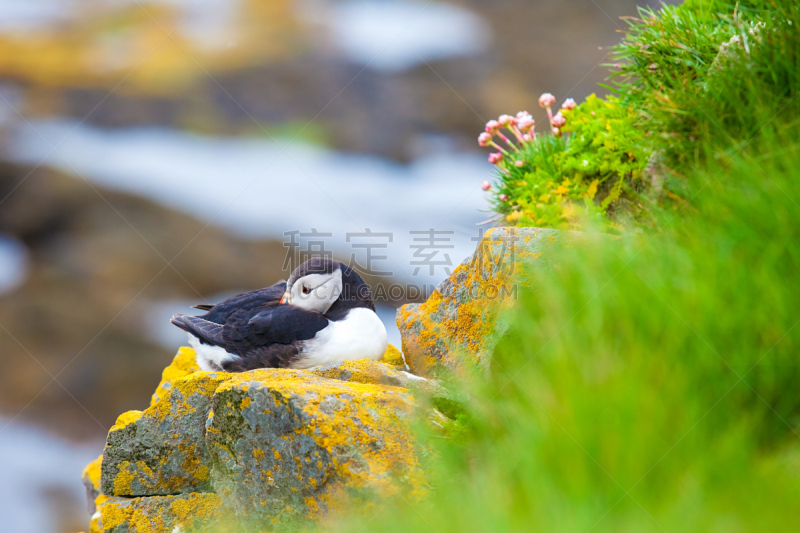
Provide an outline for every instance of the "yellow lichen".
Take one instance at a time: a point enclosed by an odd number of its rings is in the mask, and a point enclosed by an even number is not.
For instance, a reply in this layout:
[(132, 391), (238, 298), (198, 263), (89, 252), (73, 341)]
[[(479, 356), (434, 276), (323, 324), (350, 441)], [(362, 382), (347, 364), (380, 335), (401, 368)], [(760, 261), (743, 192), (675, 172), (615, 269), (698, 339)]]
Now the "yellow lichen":
[[(265, 388), (277, 399), (300, 395), (303, 399), (299, 406), (308, 417), (303, 425), (294, 431), (312, 438), (316, 444), (332, 455), (330, 481), (322, 487), (315, 502), (321, 509), (339, 505), (338, 495), (346, 494), (344, 487), (365, 488), (386, 495), (395, 494), (399, 489), (397, 479), (403, 478), (412, 497), (420, 497), (425, 491), (424, 475), (415, 453), (414, 437), (403, 420), (414, 408), (413, 400), (399, 388), (338, 381), (315, 377), (307, 372), (263, 369), (251, 372), (246, 375), (235, 375), (219, 387), (217, 393), (240, 388), (244, 383)], [(343, 399), (335, 412), (321, 408), (321, 404), (342, 395)], [(358, 447), (360, 453), (355, 457), (338, 455), (339, 451), (354, 445)], [(304, 463), (298, 457), (294, 457), (297, 471), (294, 475), (303, 480), (300, 470)], [(381, 445), (376, 447), (375, 434), (381, 434)], [(273, 450), (274, 457), (279, 460), (281, 456), (277, 450)], [(322, 470), (324, 465), (318, 460), (316, 466)], [(309, 481), (310, 486), (319, 490), (315, 483)]]
[(171, 387), (174, 382), (179, 379), (200, 370), (197, 364), (195, 351), (189, 347), (180, 347), (171, 364), (164, 369), (162, 373), (162, 378), (151, 399), (151, 405), (155, 404)]
[(331, 379), (343, 379), (348, 382), (370, 384), (383, 384), (388, 376), (398, 376), (398, 372), (382, 363), (378, 363), (374, 361), (365, 359), (357, 360), (344, 361), (336, 365), (332, 368), (321, 367), (309, 369), (312, 374)]
[(114, 425), (110, 428), (109, 433), (120, 430), (124, 428), (137, 420), (142, 416), (143, 412), (141, 411), (132, 410), (119, 415)]
[[(517, 244), (520, 237), (516, 228), (507, 228), (503, 239), (493, 240), (494, 230), (487, 232), (479, 244), (473, 261), (458, 266), (449, 277), (449, 282), (457, 286), (459, 290), (450, 292), (448, 297), (437, 290), (415, 310), (408, 306), (403, 306), (398, 313), (398, 322), (407, 329), (413, 327), (415, 333), (404, 337), (403, 348), (412, 371), (424, 375), (429, 375), (436, 365), (443, 364), (456, 371), (469, 371), (481, 365), (486, 341), (495, 329), (494, 318), (503, 308), (510, 306), (513, 302), (514, 283), (520, 281), (519, 274), (525, 272), (524, 264), (540, 257), (542, 253), (534, 253), (528, 248)], [(524, 241), (529, 244), (532, 235), (526, 234)], [(462, 294), (466, 291), (470, 298), (465, 301)]]
[(397, 348), (391, 344), (387, 344), (387, 349), (380, 362), (385, 363), (394, 367), (405, 368), (405, 361), (402, 352)]
[(101, 455), (85, 467), (82, 477), (90, 482), (96, 491), (100, 492), (100, 487), (101, 469), (103, 456)]
[(128, 499), (103, 497), (98, 497), (96, 501), (99, 516), (92, 519), (92, 533), (102, 533), (124, 528), (132, 533), (171, 533), (177, 529), (187, 531), (200, 527), (211, 525), (219, 519), (222, 506), (218, 495), (211, 493), (192, 493), (188, 495), (147, 497)]
[(114, 494), (131, 494), (133, 490), (132, 485), (136, 478), (133, 472), (132, 473), (129, 469), (131, 465), (129, 461), (124, 461), (119, 464), (119, 471), (114, 480)]

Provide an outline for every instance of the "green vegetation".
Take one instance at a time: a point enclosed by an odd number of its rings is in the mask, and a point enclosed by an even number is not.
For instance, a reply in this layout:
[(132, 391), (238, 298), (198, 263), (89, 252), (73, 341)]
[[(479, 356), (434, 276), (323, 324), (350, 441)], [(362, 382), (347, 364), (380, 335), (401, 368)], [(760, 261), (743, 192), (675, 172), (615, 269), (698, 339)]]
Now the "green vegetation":
[[(345, 531), (579, 531), (637, 531), (793, 531), (800, 522), (800, 357), (800, 166), (800, 6), (793, 0), (739, 3), (690, 1), (655, 14), (644, 10), (617, 51), (624, 64), (613, 79), (619, 98), (608, 103), (626, 106), (636, 114), (629, 122), (643, 135), (625, 135), (618, 147), (582, 140), (583, 149), (599, 164), (569, 184), (576, 189), (560, 199), (582, 206), (595, 179), (613, 189), (621, 178), (630, 202), (646, 207), (647, 223), (635, 231), (622, 228), (618, 239), (599, 236), (587, 244), (552, 251), (560, 268), (536, 270), (536, 288), (522, 292), (520, 303), (509, 317), (511, 329), (495, 354), (491, 378), (467, 385), (473, 401), (453, 439), (429, 437), (435, 474), (429, 498), (415, 504), (403, 494), (374, 504), (374, 513), (341, 526)], [(566, 117), (572, 139), (546, 135), (537, 147), (526, 149), (524, 176), (505, 177), (496, 192), (531, 203), (534, 193), (505, 182), (521, 178), (530, 185), (563, 184), (565, 168), (573, 172), (579, 132), (603, 129), (580, 121), (600, 102), (591, 98)], [(646, 153), (658, 154), (659, 168), (647, 181), (635, 176)], [(597, 122), (627, 117), (613, 108)], [(634, 146), (626, 168), (621, 157), (629, 140)], [(590, 216), (582, 223), (590, 229), (606, 227)], [(515, 167), (513, 156), (504, 156), (503, 168)], [(537, 222), (537, 217), (518, 218), (519, 223)], [(596, 194), (593, 209), (605, 208)]]
[[(642, 172), (647, 163), (648, 154), (642, 151), (644, 132), (634, 125), (635, 114), (630, 107), (622, 105), (618, 99), (612, 97), (604, 101), (592, 95), (581, 105), (572, 110), (561, 110), (567, 121), (560, 131), (570, 134), (567, 139), (555, 135), (537, 136), (536, 142), (522, 143), (517, 158), (523, 165), (505, 164), (505, 172), (501, 172), (495, 209), (504, 214), (507, 223), (524, 226), (565, 228), (580, 227), (589, 217), (601, 222), (604, 214), (611, 215), (623, 205), (627, 207), (626, 215), (642, 209), (636, 209), (636, 201), (645, 187)], [(621, 229), (620, 224), (610, 221), (612, 228)], [(504, 200), (501, 194), (513, 201)]]
[[(629, 30), (623, 42), (615, 48), (615, 69), (610, 87), (617, 95), (603, 101), (592, 97), (572, 110), (561, 110), (567, 122), (556, 132), (562, 139), (539, 133), (534, 142), (520, 143), (519, 152), (498, 162), (498, 183), (493, 189), (494, 206), (505, 224), (580, 229), (589, 224), (598, 227), (598, 217), (606, 231), (636, 226), (654, 228), (650, 213), (655, 207), (681, 207), (690, 196), (686, 173), (709, 166), (708, 159), (723, 159), (749, 145), (768, 123), (792, 129), (799, 118), (793, 100), (800, 90), (800, 56), (797, 35), (798, 5), (790, 2), (765, 1), (740, 3), (694, 0), (679, 6), (666, 6), (659, 12), (642, 9), (639, 18), (628, 18)], [(596, 194), (591, 184), (598, 179)]]

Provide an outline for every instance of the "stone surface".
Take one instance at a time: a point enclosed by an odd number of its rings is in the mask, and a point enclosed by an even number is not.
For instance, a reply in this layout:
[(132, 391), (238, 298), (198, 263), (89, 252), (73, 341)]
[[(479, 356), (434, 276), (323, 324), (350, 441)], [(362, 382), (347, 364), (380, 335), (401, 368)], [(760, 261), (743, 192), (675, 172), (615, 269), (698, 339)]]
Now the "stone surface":
[(207, 425), (207, 438), (213, 462), (213, 484), (221, 498), (232, 507), (236, 514), (284, 528), (304, 519), (322, 520), (329, 510), (341, 505), (347, 500), (375, 495), (387, 496), (399, 490), (406, 490), (413, 496), (421, 493), (424, 482), (413, 439), (405, 422), (416, 405), (406, 389), (321, 378), (304, 371), (258, 370), (235, 375), (217, 390)]
[(196, 492), (206, 492), (211, 490), (209, 471), (204, 438), (205, 424), (213, 394), (217, 387), (227, 379), (229, 374), (198, 371), (176, 380), (169, 388), (169, 392), (143, 412), (133, 411), (123, 414), (109, 432), (103, 456), (101, 479), (102, 493), (111, 496), (144, 496)]
[[(369, 496), (384, 497), (401, 491), (414, 499), (426, 492), (423, 471), (419, 463), (420, 452), (407, 422), (418, 414), (434, 428), (443, 428), (448, 419), (422, 398), (445, 397), (446, 391), (439, 383), (408, 374), (398, 349), (390, 347), (384, 360), (396, 365), (372, 361), (353, 361), (307, 370), (265, 369), (242, 373), (199, 372), (193, 350), (182, 347), (166, 369), (147, 410), (124, 412), (110, 430), (103, 456), (87, 466), (84, 474), (93, 531), (158, 533), (207, 526), (206, 515), (225, 514), (226, 524), (246, 530), (251, 521), (285, 530), (324, 521), (331, 510), (342, 508), (367, 510)], [(200, 522), (186, 522), (193, 516)]]
[(391, 344), (389, 344), (385, 353), (380, 362), (401, 370), (408, 370), (403, 353)]
[(101, 493), (100, 483), (102, 459), (102, 455), (88, 465), (87, 465), (83, 472), (82, 479), (84, 486), (86, 490), (88, 509), (90, 516), (95, 514), (96, 510), (96, 499)]
[(196, 355), (194, 349), (187, 347), (181, 347), (170, 365), (165, 368), (162, 373), (162, 378), (151, 399), (151, 406), (169, 392), (174, 382), (181, 378), (200, 370), (196, 360)]
[(463, 410), (463, 406), (467, 400), (463, 395), (448, 389), (437, 380), (417, 376), (404, 370), (405, 366), (394, 368), (386, 364), (369, 360), (357, 360), (313, 368), (309, 371), (319, 376), (351, 382), (387, 385), (405, 388), (414, 394), (415, 398), (428, 400), (437, 409), (448, 416), (453, 417)]
[(192, 493), (181, 495), (128, 498), (99, 496), (97, 500), (98, 511), (92, 519), (90, 533), (166, 533), (208, 530), (220, 521), (224, 513), (219, 497), (212, 493)]
[(411, 371), (417, 375), (439, 377), (451, 372), (460, 375), (485, 371), (490, 363), (490, 355), (506, 328), (498, 318), (499, 312), (517, 300), (520, 285), (532, 284), (530, 270), (523, 267), (526, 263), (545, 260), (543, 255), (549, 246), (566, 239), (580, 238), (580, 233), (538, 228), (495, 228), (486, 232), (474, 254), (455, 269), (449, 277), (440, 284), (425, 303), (404, 305), (397, 313), (397, 323), (403, 339), (402, 349)]

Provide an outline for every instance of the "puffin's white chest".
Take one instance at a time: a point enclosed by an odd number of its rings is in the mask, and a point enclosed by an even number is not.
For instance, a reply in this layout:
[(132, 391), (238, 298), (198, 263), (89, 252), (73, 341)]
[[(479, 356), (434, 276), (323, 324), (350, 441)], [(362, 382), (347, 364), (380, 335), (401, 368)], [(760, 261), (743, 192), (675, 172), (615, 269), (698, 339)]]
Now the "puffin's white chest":
[(387, 335), (386, 330), (382, 322), (375, 312), (365, 308), (357, 308), (350, 311), (344, 319), (330, 323), (327, 327), (317, 333), (313, 339), (305, 342), (301, 351), (299, 360), (292, 367), (302, 369), (323, 365), (336, 363), (347, 360), (369, 359), (376, 360), (381, 359), (387, 348)]
[(191, 334), (187, 334), (190, 346), (195, 350), (197, 362), (201, 370), (208, 371), (223, 371), (223, 363), (240, 359), (238, 355), (227, 352), (224, 348), (201, 343), (197, 337)]

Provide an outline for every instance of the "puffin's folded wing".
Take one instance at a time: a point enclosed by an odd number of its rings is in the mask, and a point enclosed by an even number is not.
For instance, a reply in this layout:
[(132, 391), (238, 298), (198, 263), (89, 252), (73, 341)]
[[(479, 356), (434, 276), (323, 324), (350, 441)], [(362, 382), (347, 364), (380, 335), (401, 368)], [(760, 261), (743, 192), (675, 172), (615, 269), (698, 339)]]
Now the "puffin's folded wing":
[(275, 344), (292, 344), (296, 342), (308, 340), (314, 337), (316, 333), (328, 325), (328, 319), (319, 313), (290, 305), (280, 305), (260, 312), (252, 316), (246, 321), (229, 321), (223, 328), (222, 336), (225, 342), (226, 350), (234, 352), (245, 352), (258, 347)]
[(206, 320), (202, 318), (180, 314), (176, 314), (171, 319), (171, 323), (204, 341), (209, 344), (220, 346), (224, 346), (223, 333), (223, 326)]
[(221, 302), (214, 305), (209, 309), (203, 309), (209, 311), (203, 316), (206, 320), (220, 324), (224, 324), (230, 320), (236, 319), (236, 315), (256, 312), (261, 308), (266, 308), (273, 305), (278, 305), (285, 292), (286, 282), (280, 282), (269, 287), (235, 295)]

